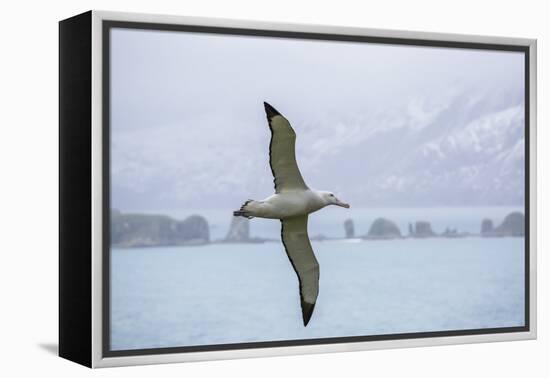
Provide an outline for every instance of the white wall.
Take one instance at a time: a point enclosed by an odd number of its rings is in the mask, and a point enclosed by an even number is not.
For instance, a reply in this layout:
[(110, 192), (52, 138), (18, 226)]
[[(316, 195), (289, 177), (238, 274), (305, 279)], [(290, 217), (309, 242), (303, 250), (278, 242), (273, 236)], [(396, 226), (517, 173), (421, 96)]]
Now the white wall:
[(544, 148), (550, 136), (546, 130), (549, 76), (545, 71), (549, 59), (545, 44), (550, 38), (550, 25), (543, 1), (522, 0), (507, 4), (503, 1), (462, 0), (453, 2), (420, 0), (384, 1), (300, 1), (296, 0), (258, 1), (233, 0), (143, 1), (34, 1), (4, 2), (2, 7), (0, 92), (2, 103), (0, 114), (0, 162), (3, 181), (0, 198), (1, 246), (0, 281), (1, 306), (0, 339), (2, 375), (9, 377), (39, 375), (77, 377), (92, 374), (85, 369), (54, 356), (53, 351), (57, 341), (57, 21), (92, 8), (97, 9), (296, 22), (477, 34), (539, 38), (539, 183), (539, 341), (534, 341), (319, 355), (101, 370), (94, 373), (98, 376), (182, 376), (276, 377), (300, 374), (309, 376), (383, 376), (464, 377), (488, 376), (503, 377), (541, 377), (550, 374), (548, 360), (549, 341), (547, 288), (550, 284), (543, 254), (548, 241), (548, 232), (544, 235), (544, 212), (547, 204), (542, 195), (550, 177), (545, 167), (550, 158), (550, 150)]

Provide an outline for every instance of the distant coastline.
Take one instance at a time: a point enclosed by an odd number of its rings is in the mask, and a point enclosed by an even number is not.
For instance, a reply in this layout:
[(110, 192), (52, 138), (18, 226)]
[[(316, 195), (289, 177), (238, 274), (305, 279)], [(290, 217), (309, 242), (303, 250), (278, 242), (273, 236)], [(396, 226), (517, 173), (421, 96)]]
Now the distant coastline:
[[(232, 217), (231, 222), (225, 237), (215, 239), (211, 238), (209, 222), (204, 216), (197, 214), (189, 216), (181, 221), (165, 215), (134, 213), (123, 213), (114, 209), (111, 212), (111, 246), (118, 248), (134, 248), (168, 246), (192, 246), (219, 243), (255, 243), (276, 242), (280, 239), (255, 237), (250, 234), (250, 220), (239, 217)], [(346, 219), (342, 226), (342, 237), (329, 237), (322, 235), (310, 235), (310, 239), (316, 241), (352, 239), (367, 240), (418, 239), (432, 238), (497, 237), (523, 237), (525, 233), (524, 226), (525, 222), (523, 213), (518, 211), (508, 213), (499, 225), (495, 226), (492, 220), (488, 218), (480, 219), (479, 233), (465, 232), (448, 226), (442, 233), (435, 233), (429, 220), (416, 220), (409, 223), (406, 232), (402, 231), (396, 223), (390, 219), (379, 217), (374, 220), (366, 234), (356, 234), (354, 219)]]

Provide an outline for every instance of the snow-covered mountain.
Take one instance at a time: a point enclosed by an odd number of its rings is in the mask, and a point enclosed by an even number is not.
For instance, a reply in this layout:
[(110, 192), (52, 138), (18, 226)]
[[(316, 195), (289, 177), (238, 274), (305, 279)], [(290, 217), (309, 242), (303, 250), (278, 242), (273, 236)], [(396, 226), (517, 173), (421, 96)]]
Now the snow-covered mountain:
[[(393, 108), (373, 109), (366, 106), (364, 111), (344, 115), (329, 110), (316, 112), (314, 116), (305, 118), (286, 113), (297, 133), (297, 158), (306, 182), (313, 188), (330, 190), (356, 206), (474, 206), (521, 205), (524, 200), (524, 169), (525, 155), (523, 102), (498, 101), (488, 95), (472, 98), (462, 94), (436, 100), (413, 99)], [(263, 114), (256, 119), (240, 119), (241, 111), (224, 115), (225, 119), (194, 120), (195, 127), (171, 127), (114, 134), (112, 176), (114, 202), (121, 208), (223, 207), (236, 206), (248, 198), (263, 198), (273, 192), (271, 173), (268, 164), (269, 133)], [(240, 125), (229, 131), (219, 128), (205, 136), (204, 131), (210, 124), (219, 125), (225, 124)]]
[[(374, 117), (369, 120), (358, 120), (351, 126), (339, 125), (336, 129), (361, 129), (361, 125), (370, 122), (378, 122), (383, 126), (354, 137), (347, 143), (332, 143), (333, 147), (315, 154), (315, 145), (302, 149), (302, 159), (311, 171), (316, 172), (317, 186), (331, 188), (346, 195), (360, 205), (401, 206), (419, 206), (520, 205), (524, 202), (525, 154), (524, 131), (524, 105), (496, 106), (489, 112), (481, 112), (476, 101), (459, 98), (448, 106), (429, 111), (422, 110), (422, 105), (413, 105), (402, 120)], [(414, 112), (423, 116), (414, 118)], [(316, 145), (324, 144), (322, 138)], [(323, 176), (322, 171), (331, 173)]]

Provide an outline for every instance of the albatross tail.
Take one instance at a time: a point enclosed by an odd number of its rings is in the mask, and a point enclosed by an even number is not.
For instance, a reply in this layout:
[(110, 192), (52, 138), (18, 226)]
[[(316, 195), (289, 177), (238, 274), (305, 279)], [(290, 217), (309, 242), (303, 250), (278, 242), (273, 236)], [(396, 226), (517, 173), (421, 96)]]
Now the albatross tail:
[(234, 211), (233, 214), (235, 216), (241, 216), (250, 219), (254, 217), (253, 212), (253, 206), (256, 201), (249, 199), (242, 205), (238, 211)]

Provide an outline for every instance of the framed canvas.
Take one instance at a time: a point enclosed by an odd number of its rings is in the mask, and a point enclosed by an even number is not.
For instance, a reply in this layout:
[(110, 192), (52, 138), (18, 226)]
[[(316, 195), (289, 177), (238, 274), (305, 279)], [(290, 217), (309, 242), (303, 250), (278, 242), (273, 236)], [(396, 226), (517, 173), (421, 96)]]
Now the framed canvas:
[(59, 355), (84, 365), (95, 367), (528, 339), (536, 338), (536, 40), (528, 39), (367, 29), (91, 11), (60, 22), (60, 154)]

